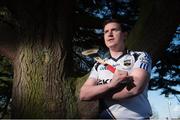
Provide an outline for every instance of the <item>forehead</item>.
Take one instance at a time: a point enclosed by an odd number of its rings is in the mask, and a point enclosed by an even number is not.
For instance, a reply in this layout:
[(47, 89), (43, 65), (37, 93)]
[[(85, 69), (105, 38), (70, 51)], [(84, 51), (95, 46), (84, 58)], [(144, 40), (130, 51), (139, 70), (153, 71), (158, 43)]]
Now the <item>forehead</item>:
[(109, 22), (111, 23), (107, 23), (104, 27), (104, 30), (114, 28), (121, 28), (120, 25), (120, 23), (114, 22)]

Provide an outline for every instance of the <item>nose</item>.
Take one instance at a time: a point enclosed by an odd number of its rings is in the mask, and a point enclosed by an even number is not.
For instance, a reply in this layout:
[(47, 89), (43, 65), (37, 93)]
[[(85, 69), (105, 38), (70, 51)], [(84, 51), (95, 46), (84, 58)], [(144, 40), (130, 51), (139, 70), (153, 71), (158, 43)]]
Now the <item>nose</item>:
[(109, 36), (113, 36), (113, 31), (109, 30), (111, 31), (108, 31), (107, 35)]

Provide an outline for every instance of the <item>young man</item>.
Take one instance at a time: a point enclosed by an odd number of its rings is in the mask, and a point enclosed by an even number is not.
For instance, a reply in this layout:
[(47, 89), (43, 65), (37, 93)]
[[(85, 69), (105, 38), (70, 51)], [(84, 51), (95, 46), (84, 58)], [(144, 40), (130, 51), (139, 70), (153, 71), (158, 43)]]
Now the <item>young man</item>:
[[(106, 62), (116, 68), (116, 70), (113, 74), (111, 71), (107, 70), (105, 66), (101, 64), (96, 63), (92, 69), (89, 77), (86, 81), (82, 87), (80, 91), (80, 100), (89, 100), (100, 99), (102, 110), (100, 114), (100, 118), (119, 119), (125, 120), (128, 119), (137, 120), (141, 120), (148, 119), (152, 113), (150, 105), (147, 96), (148, 84), (150, 75), (151, 67), (151, 59), (148, 54), (144, 52), (130, 51), (125, 50), (125, 45), (124, 41), (127, 35), (127, 34), (123, 29), (123, 27), (119, 21), (112, 19), (113, 20), (106, 21), (104, 25), (104, 40), (106, 45), (109, 49), (110, 56), (105, 59)], [(121, 82), (132, 77), (133, 85), (129, 90), (127, 86), (122, 88)]]

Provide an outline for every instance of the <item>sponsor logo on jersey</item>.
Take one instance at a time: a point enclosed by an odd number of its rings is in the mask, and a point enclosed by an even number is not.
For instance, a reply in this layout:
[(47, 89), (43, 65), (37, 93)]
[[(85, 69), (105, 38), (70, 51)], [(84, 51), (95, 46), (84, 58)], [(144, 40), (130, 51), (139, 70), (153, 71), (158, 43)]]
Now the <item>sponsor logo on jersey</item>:
[(104, 66), (102, 66), (98, 69), (101, 70), (106, 70), (106, 67)]
[(110, 81), (113, 79), (103, 79), (101, 80), (99, 79), (97, 84), (100, 85), (110, 83)]

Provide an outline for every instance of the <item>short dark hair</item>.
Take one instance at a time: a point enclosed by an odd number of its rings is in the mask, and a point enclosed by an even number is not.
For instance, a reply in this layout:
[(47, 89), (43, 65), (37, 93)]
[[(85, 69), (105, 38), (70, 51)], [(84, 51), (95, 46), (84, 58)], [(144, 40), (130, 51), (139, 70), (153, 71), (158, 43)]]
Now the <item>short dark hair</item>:
[(122, 24), (124, 23), (117, 19), (107, 19), (109, 20), (105, 20), (103, 23), (103, 28), (109, 23), (118, 23), (120, 26), (122, 32), (124, 32), (128, 31), (127, 26), (126, 28), (125, 24)]

